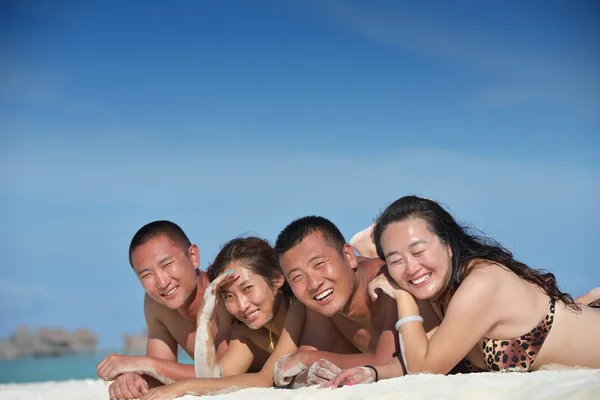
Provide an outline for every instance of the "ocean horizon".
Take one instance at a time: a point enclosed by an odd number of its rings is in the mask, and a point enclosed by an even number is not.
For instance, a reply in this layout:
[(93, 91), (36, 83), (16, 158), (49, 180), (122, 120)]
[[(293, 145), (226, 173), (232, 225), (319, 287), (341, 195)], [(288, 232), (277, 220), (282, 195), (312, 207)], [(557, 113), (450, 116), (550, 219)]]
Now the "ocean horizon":
[[(89, 354), (77, 354), (53, 357), (43, 357), (36, 358), (32, 357), (7, 360), (0, 360), (0, 384), (17, 383), (30, 383), (52, 381), (60, 381), (90, 379), (98, 379), (96, 372), (96, 366), (102, 359), (112, 352), (119, 352), (114, 350), (100, 350)], [(193, 364), (193, 360), (184, 352), (180, 350), (179, 354), (179, 362), (187, 364)]]

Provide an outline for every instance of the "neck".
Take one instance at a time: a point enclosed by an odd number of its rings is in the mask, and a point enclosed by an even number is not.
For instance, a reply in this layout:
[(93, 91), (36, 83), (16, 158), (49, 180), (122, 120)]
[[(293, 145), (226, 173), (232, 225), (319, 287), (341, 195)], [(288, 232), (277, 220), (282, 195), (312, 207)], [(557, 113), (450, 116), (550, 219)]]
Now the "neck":
[(371, 325), (371, 310), (370, 306), (373, 301), (368, 294), (367, 290), (368, 286), (365, 280), (365, 277), (357, 271), (355, 276), (353, 292), (347, 304), (340, 312), (341, 315), (355, 322), (361, 326), (367, 328)]
[(202, 307), (204, 302), (204, 295), (206, 287), (205, 277), (205, 273), (203, 271), (197, 270), (196, 275), (196, 280), (194, 288), (188, 296), (186, 301), (183, 306), (177, 309), (177, 312), (187, 320), (191, 321), (195, 323), (197, 318), (198, 313)]
[(280, 335), (283, 329), (289, 306), (288, 299), (284, 296), (282, 292), (279, 292), (276, 298), (274, 308), (273, 318), (268, 322), (264, 326), (269, 330), (278, 336)]

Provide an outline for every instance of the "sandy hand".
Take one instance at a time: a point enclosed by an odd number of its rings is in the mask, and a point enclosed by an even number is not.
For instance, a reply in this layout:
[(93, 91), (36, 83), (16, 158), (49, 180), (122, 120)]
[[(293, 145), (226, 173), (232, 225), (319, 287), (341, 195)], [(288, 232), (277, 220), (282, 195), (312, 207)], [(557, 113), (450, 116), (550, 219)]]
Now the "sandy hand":
[(182, 397), (186, 394), (183, 385), (184, 381), (180, 381), (172, 384), (151, 389), (144, 396), (139, 399), (141, 400), (170, 400)]
[(368, 367), (357, 367), (344, 370), (334, 379), (329, 382), (324, 384), (319, 387), (322, 388), (335, 388), (341, 386), (350, 386), (355, 384), (370, 383), (375, 382), (375, 373), (373, 369)]
[(113, 380), (122, 374), (130, 372), (135, 373), (140, 375), (148, 372), (149, 368), (147, 358), (143, 356), (134, 356), (122, 355), (111, 353), (100, 362), (96, 368), (98, 376), (102, 379), (108, 381)]
[(239, 278), (238, 274), (234, 273), (234, 270), (230, 270), (225, 272), (213, 280), (209, 285), (205, 292), (204, 297), (204, 305), (201, 313), (198, 314), (198, 318), (197, 323), (200, 324), (200, 321), (208, 322), (212, 317), (215, 307), (217, 299), (217, 295), (221, 287), (226, 284), (234, 281)]
[(370, 294), (373, 299), (377, 299), (378, 297), (376, 290), (379, 289), (390, 297), (395, 298), (397, 293), (403, 291), (393, 279), (386, 273), (382, 273), (370, 282), (368, 289)]
[(309, 368), (300, 361), (299, 353), (292, 353), (294, 354), (289, 354), (282, 357), (276, 362), (274, 369), (274, 382), (276, 386), (288, 386), (294, 378), (308, 369)]
[(308, 370), (308, 373), (306, 381), (307, 385), (323, 385), (335, 379), (342, 370), (331, 362), (325, 359), (319, 359), (312, 364)]
[(114, 400), (131, 399), (138, 399), (148, 392), (149, 387), (146, 381), (139, 375), (132, 373), (126, 373), (119, 376), (109, 387), (109, 398)]

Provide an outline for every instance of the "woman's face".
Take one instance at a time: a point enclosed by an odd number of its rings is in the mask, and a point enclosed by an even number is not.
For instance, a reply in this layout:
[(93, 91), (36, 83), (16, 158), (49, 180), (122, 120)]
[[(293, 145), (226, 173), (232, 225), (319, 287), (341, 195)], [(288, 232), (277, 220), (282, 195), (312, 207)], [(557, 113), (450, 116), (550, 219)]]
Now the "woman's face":
[(431, 299), (436, 297), (444, 287), (450, 276), (452, 253), (450, 246), (440, 241), (439, 237), (434, 234), (429, 230), (425, 221), (419, 218), (412, 219), (391, 223), (386, 227), (381, 236), (381, 245), (390, 275), (401, 288), (409, 292), (419, 299)]
[(252, 329), (258, 329), (262, 327), (273, 318), (276, 297), (278, 290), (283, 283), (283, 278), (272, 287), (267, 283), (264, 277), (253, 272), (244, 265), (243, 261), (233, 261), (225, 270), (232, 270), (240, 276), (232, 282), (225, 285), (221, 288), (221, 295), (228, 312)]

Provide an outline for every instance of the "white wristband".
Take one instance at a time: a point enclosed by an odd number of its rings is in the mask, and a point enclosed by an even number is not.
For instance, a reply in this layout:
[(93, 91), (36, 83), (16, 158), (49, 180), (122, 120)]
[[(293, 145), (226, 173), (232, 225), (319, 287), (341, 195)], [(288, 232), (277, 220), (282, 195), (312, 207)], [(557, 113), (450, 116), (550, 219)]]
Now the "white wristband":
[(413, 321), (417, 321), (422, 323), (424, 322), (423, 318), (419, 315), (412, 315), (402, 318), (396, 322), (395, 327), (396, 330), (399, 331), (400, 327), (406, 323)]

